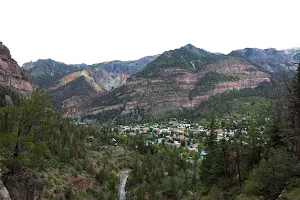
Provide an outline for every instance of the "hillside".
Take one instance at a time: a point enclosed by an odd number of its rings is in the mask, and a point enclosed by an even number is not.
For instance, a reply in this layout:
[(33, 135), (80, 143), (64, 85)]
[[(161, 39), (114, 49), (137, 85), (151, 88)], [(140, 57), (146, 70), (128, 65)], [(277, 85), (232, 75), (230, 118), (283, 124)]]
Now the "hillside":
[(265, 81), (269, 82), (270, 76), (248, 61), (244, 58), (227, 55), (214, 54), (195, 47), (189, 44), (181, 48), (165, 52), (152, 62), (142, 71), (130, 77), (127, 83), (121, 87), (104, 96), (96, 98), (92, 103), (93, 107), (86, 109), (84, 115), (95, 118), (101, 121), (109, 119), (119, 122), (139, 121), (147, 119), (152, 119), (165, 114), (167, 112), (174, 110), (186, 108), (190, 109), (196, 107), (201, 102), (207, 100), (210, 96), (233, 89), (252, 88)]

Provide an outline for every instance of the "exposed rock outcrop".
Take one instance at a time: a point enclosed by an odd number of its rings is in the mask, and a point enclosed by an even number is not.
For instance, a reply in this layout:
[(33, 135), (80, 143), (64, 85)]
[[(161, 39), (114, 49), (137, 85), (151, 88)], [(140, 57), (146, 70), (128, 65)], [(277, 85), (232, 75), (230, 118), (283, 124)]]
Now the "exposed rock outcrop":
[(26, 95), (30, 94), (33, 90), (34, 88), (33, 84), (29, 82), (25, 72), (23, 71), (17, 63), (11, 56), (9, 49), (1, 43), (0, 44), (0, 85), (10, 88), (15, 91), (22, 94)]
[(0, 200), (11, 200), (9, 193), (7, 189), (4, 185), (1, 179), (2, 178), (1, 169), (0, 170)]
[(19, 172), (11, 173), (7, 173), (3, 174), (3, 178), (2, 179), (4, 184), (9, 192), (10, 196), (12, 200), (39, 200), (42, 198), (43, 194), (43, 189), (44, 185), (43, 180), (38, 177), (30, 171), (24, 169)]

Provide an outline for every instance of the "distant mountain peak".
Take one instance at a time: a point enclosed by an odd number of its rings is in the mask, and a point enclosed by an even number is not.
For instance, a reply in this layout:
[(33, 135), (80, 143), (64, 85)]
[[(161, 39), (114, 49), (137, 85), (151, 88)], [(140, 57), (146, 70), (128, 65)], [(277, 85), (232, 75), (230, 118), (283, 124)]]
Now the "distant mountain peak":
[(184, 46), (181, 48), (185, 49), (194, 54), (206, 56), (209, 55), (210, 55), (214, 54), (201, 48), (198, 48), (191, 44), (188, 44)]
[(198, 48), (191, 44), (188, 44), (182, 47), (183, 48), (191, 52), (195, 53), (199, 53), (199, 50), (203, 50), (203, 49)]
[(189, 43), (190, 44), (188, 44), (182, 47), (187, 48), (193, 48), (197, 49), (198, 48), (193, 45)]

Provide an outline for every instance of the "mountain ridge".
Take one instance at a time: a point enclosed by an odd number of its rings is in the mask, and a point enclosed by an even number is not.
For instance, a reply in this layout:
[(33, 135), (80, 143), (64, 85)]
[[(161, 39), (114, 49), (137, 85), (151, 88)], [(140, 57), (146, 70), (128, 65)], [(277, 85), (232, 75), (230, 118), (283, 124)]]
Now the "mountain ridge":
[[(148, 115), (152, 117), (177, 109), (194, 109), (202, 102), (208, 100), (209, 97), (230, 90), (235, 89), (254, 88), (263, 82), (269, 82), (271, 77), (276, 76), (278, 77), (287, 72), (292, 75), (296, 68), (290, 64), (300, 51), (296, 48), (284, 50), (249, 48), (235, 50), (228, 54), (212, 53), (203, 49), (195, 47), (191, 43), (177, 49), (166, 51), (159, 55), (153, 56), (147, 56), (135, 61), (112, 61), (90, 65), (74, 65), (85, 68), (61, 76), (46, 89), (53, 95), (58, 95), (60, 109), (65, 111), (63, 115), (95, 118), (110, 119), (114, 120), (121, 116), (120, 118), (127, 118), (133, 121), (138, 121)], [(73, 93), (68, 92), (68, 98), (60, 97), (66, 89), (72, 90), (71, 85), (75, 86), (80, 83), (85, 85), (89, 94), (82, 95), (80, 91), (73, 89)], [(276, 60), (275, 64), (271, 63)]]

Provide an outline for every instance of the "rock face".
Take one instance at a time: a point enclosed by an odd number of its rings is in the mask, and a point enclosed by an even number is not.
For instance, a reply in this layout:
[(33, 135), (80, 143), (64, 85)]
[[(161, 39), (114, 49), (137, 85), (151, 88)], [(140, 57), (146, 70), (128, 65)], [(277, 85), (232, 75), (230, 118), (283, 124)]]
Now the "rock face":
[(30, 94), (33, 91), (34, 87), (28, 80), (28, 78), (25, 73), (20, 67), (14, 59), (12, 59), (9, 49), (0, 42), (0, 85), (11, 89), (19, 93), (26, 95)]
[(44, 184), (42, 180), (35, 175), (29, 171), (23, 169), (21, 172), (12, 174), (11, 173), (7, 173), (3, 174), (3, 179), (2, 177), (3, 182), (10, 194), (11, 199), (14, 200), (39, 200), (42, 198), (43, 194), (43, 190)]
[(99, 120), (117, 119), (120, 122), (138, 121), (146, 117), (151, 119), (169, 112), (180, 109), (196, 107), (202, 101), (207, 100), (210, 96), (233, 89), (253, 88), (263, 82), (270, 81), (270, 76), (252, 64), (244, 58), (227, 55), (214, 54), (190, 45), (187, 45), (181, 48), (166, 52), (161, 55), (147, 66), (144, 70), (130, 77), (125, 85), (101, 97), (96, 98), (92, 104), (93, 107), (85, 110), (83, 114), (89, 116), (95, 117)]
[(1, 179), (2, 178), (1, 169), (0, 170), (0, 200), (11, 200), (9, 193), (7, 189), (4, 185)]
[(281, 76), (286, 73), (290, 75), (295, 73), (296, 69), (296, 66), (292, 63), (300, 60), (300, 49), (298, 48), (282, 50), (277, 50), (273, 48), (265, 49), (249, 48), (238, 50), (231, 52), (231, 55), (237, 55), (245, 58), (249, 60), (255, 64), (260, 66), (265, 70), (273, 74), (274, 75)]

